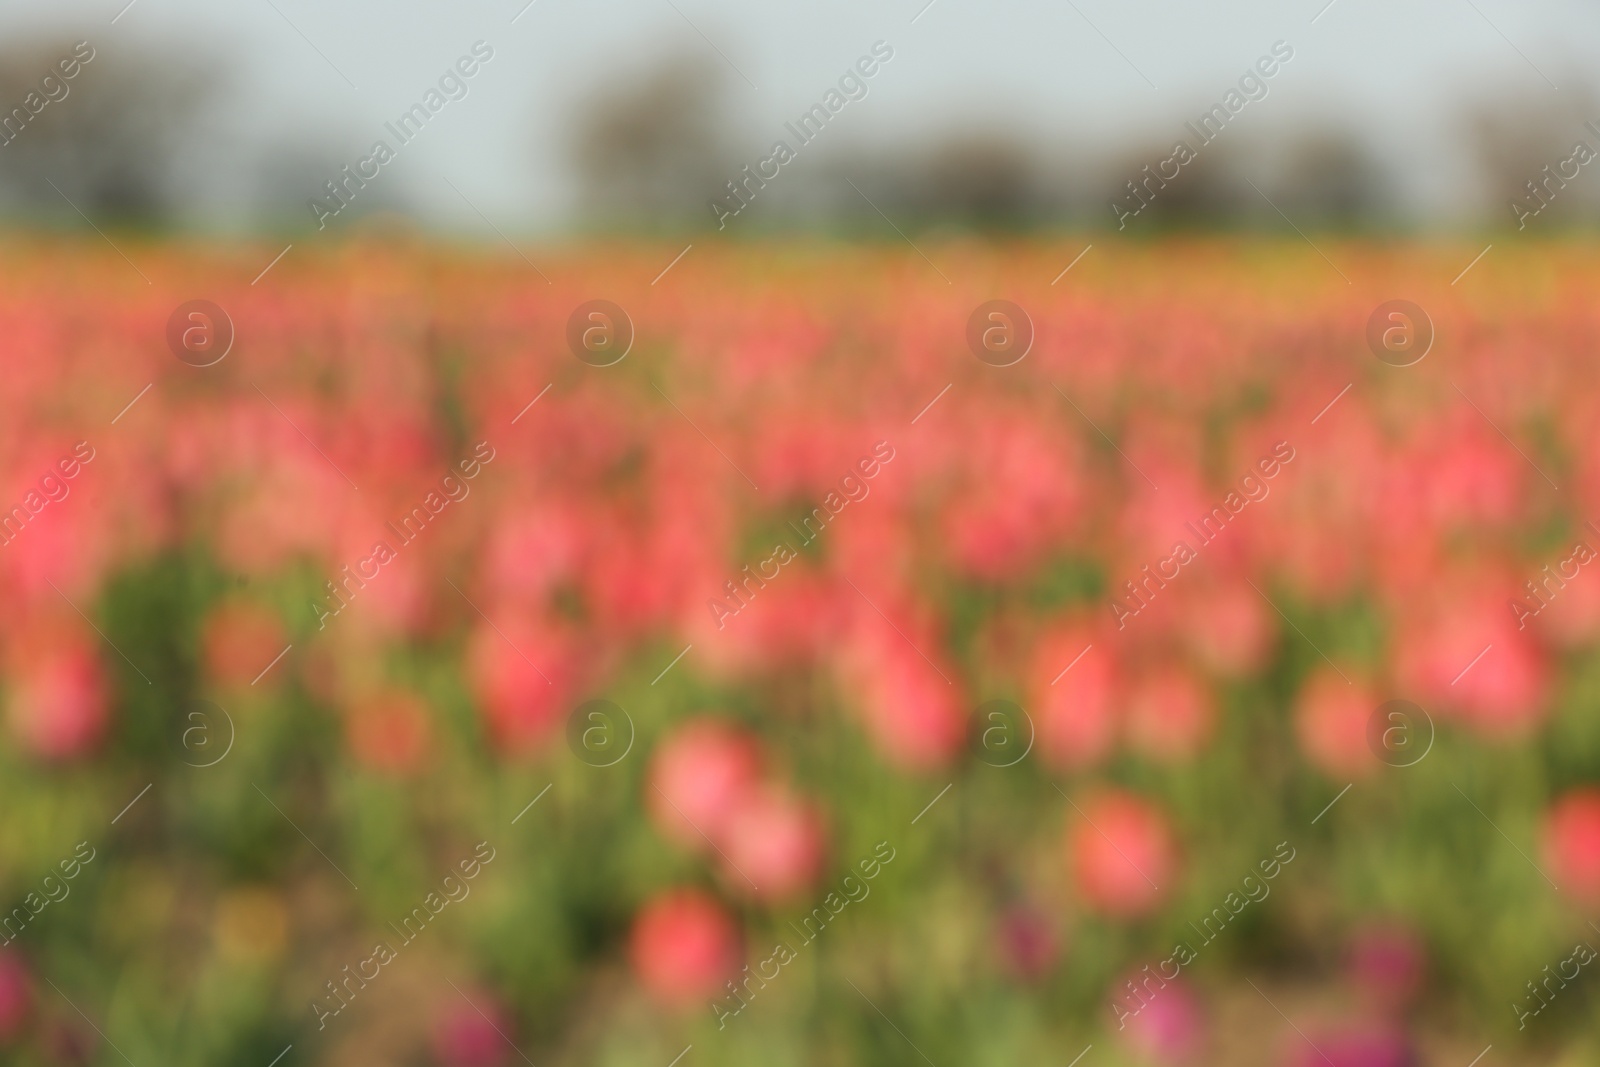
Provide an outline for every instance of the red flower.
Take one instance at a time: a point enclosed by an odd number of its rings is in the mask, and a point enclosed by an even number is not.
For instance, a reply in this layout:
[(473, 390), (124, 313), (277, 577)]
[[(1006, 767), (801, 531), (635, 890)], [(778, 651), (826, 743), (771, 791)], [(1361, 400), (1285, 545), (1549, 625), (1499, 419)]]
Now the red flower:
[(630, 941), (630, 955), (635, 974), (647, 990), (659, 1000), (674, 1007), (685, 1008), (699, 1004), (716, 995), (738, 969), (740, 938), (734, 922), (719, 903), (698, 889), (679, 889), (660, 894), (647, 903), (635, 920)]
[(1088, 908), (1115, 917), (1133, 917), (1152, 911), (1170, 890), (1178, 868), (1176, 849), (1166, 817), (1148, 801), (1127, 792), (1109, 791), (1082, 801), (1069, 814), (1069, 851), (1077, 889)]
[(1544, 830), (1544, 855), (1553, 879), (1563, 892), (1587, 906), (1600, 905), (1600, 788), (1590, 786), (1572, 790), (1558, 801), (1546, 816)]

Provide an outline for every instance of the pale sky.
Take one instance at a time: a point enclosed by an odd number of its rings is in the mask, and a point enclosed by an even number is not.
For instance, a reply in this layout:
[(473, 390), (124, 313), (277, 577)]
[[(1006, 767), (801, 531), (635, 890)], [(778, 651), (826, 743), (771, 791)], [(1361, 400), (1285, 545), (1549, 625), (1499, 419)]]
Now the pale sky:
[(1447, 196), (1459, 180), (1449, 163), (1461, 101), (1495, 91), (1556, 99), (1600, 50), (1600, 5), (1581, 0), (1346, 0), (1227, 0), (1199, 5), (1189, 0), (933, 0), (818, 0), (741, 4), (720, 0), (533, 0), (462, 0), (404, 5), (361, 0), (327, 4), (312, 0), (134, 0), (62, 0), (47, 11), (17, 7), (0, 15), (0, 32), (50, 31), (88, 39), (103, 53), (156, 41), (224, 63), (240, 90), (226, 119), (241, 136), (268, 130), (348, 142), (351, 163), (477, 39), (496, 50), (463, 101), (453, 102), (388, 169), (423, 213), (443, 223), (482, 226), (449, 182), (500, 225), (525, 232), (557, 228), (573, 196), (559, 150), (573, 104), (598, 86), (617, 81), (671, 44), (694, 48), (726, 67), (752, 160), (878, 39), (889, 41), (896, 56), (872, 81), (870, 97), (848, 108), (849, 137), (867, 143), (890, 142), (1002, 116), (1046, 147), (1065, 131), (1160, 142), (1217, 99), (1277, 40), (1289, 41), (1296, 53), (1248, 116), (1265, 127), (1322, 115), (1342, 119), (1403, 165), (1409, 195), (1424, 202)]

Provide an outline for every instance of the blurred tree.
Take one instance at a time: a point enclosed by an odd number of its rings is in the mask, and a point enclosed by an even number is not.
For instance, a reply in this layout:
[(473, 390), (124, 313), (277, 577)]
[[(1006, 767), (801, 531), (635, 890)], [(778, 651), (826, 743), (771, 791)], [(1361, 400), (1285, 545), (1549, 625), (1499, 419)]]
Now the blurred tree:
[(1273, 202), (1300, 225), (1347, 227), (1373, 224), (1385, 219), (1394, 208), (1388, 192), (1391, 182), (1359, 138), (1347, 131), (1331, 127), (1311, 130), (1282, 144), (1271, 192)]
[[(1557, 97), (1541, 88), (1517, 92), (1504, 90), (1467, 109), (1464, 123), (1479, 166), (1482, 209), (1492, 222), (1517, 224), (1520, 215), (1511, 207), (1514, 200), (1536, 214), (1522, 219), (1523, 223), (1593, 219), (1600, 210), (1600, 173), (1600, 166), (1568, 164), (1579, 141), (1600, 154), (1600, 136), (1584, 125), (1591, 120), (1600, 125), (1600, 101), (1581, 75), (1573, 74), (1561, 79), (1568, 90)], [(1577, 177), (1564, 179), (1557, 173), (1564, 165), (1568, 174), (1577, 169)], [(1545, 174), (1547, 165), (1554, 176)]]
[(33, 218), (78, 218), (63, 196), (96, 223), (164, 221), (174, 215), (195, 183), (186, 176), (186, 156), (198, 139), (197, 124), (204, 108), (217, 97), (218, 68), (184, 56), (95, 47), (89, 42), (37, 41), (0, 47), (0, 200), (11, 212)]
[[(1091, 221), (1119, 226), (1148, 233), (1163, 227), (1213, 227), (1234, 224), (1249, 214), (1253, 206), (1246, 200), (1257, 196), (1240, 177), (1237, 155), (1233, 144), (1220, 140), (1201, 147), (1189, 161), (1180, 165), (1174, 157), (1174, 143), (1147, 142), (1148, 146), (1115, 157), (1102, 176), (1104, 193), (1095, 200)], [(1193, 148), (1194, 137), (1184, 139)], [(1122, 219), (1120, 212), (1134, 213)]]
[(604, 227), (656, 228), (708, 223), (714, 218), (706, 205), (740, 169), (727, 145), (722, 80), (719, 69), (684, 52), (664, 58), (630, 82), (601, 91), (579, 106), (570, 137), (570, 157), (580, 194), (580, 209), (591, 221)]
[[(1026, 138), (998, 130), (968, 129), (955, 131), (929, 143), (895, 146), (853, 144), (830, 152), (815, 181), (832, 189), (826, 213), (837, 220), (849, 220), (853, 226), (881, 229), (880, 209), (902, 228), (954, 227), (983, 230), (1016, 229), (1039, 220), (1045, 209), (1040, 163)], [(861, 190), (852, 190), (846, 178)]]
[[(1123, 157), (1108, 173), (1109, 194), (1101, 202), (1114, 200), (1128, 210), (1139, 207), (1137, 196), (1126, 184), (1132, 180), (1149, 199), (1148, 207), (1125, 220), (1128, 226), (1168, 226), (1209, 228), (1283, 224), (1282, 212), (1300, 226), (1343, 227), (1366, 225), (1387, 219), (1391, 208), (1387, 175), (1356, 137), (1330, 125), (1292, 136), (1259, 135), (1251, 139), (1231, 132), (1199, 147), (1190, 161), (1177, 168), (1171, 146), (1153, 147)], [(1103, 217), (1115, 223), (1116, 215), (1107, 204)], [(1162, 183), (1156, 178), (1174, 169), (1178, 174)], [(1157, 174), (1153, 178), (1144, 168), (1149, 164)]]
[(1021, 138), (996, 131), (971, 131), (954, 135), (934, 145), (914, 172), (913, 191), (922, 215), (983, 228), (1009, 228), (1022, 226), (1038, 214), (1039, 198), (1036, 183), (1036, 162), (1028, 145)]

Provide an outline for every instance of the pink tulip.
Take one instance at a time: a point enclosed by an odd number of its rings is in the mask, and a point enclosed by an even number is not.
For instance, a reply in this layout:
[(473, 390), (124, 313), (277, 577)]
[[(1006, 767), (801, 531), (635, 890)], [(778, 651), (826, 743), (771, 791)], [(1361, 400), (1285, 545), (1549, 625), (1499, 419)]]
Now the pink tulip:
[[(1145, 1062), (1166, 1067), (1177, 1067), (1195, 1062), (1205, 1038), (1205, 1017), (1199, 1000), (1185, 980), (1180, 978), (1158, 986), (1149, 982), (1144, 986), (1145, 1001), (1124, 1020), (1123, 1038)], [(1145, 976), (1135, 975), (1130, 978), (1137, 985)]]
[(825, 833), (819, 813), (781, 788), (768, 786), (747, 794), (741, 803), (735, 805), (725, 825), (722, 848), (725, 855), (724, 881), (732, 890), (753, 895), (764, 901), (793, 901), (815, 885), (823, 860)]
[(1086, 627), (1069, 626), (1052, 631), (1038, 642), (1030, 669), (1031, 712), (1037, 730), (1038, 750), (1044, 761), (1060, 769), (1077, 769), (1098, 764), (1110, 751), (1116, 734), (1118, 709), (1122, 699), (1122, 682), (1110, 640)]
[(1195, 583), (1193, 594), (1185, 600), (1185, 638), (1200, 660), (1213, 671), (1232, 676), (1246, 676), (1260, 670), (1266, 661), (1276, 630), (1272, 608), (1243, 580), (1209, 584)]
[(418, 769), (432, 751), (432, 722), (426, 706), (417, 696), (399, 690), (386, 690), (360, 700), (347, 712), (346, 727), (350, 749), (357, 762), (374, 771), (396, 776), (406, 776)]
[(1588, 907), (1600, 906), (1600, 787), (1586, 786), (1565, 793), (1546, 814), (1543, 836), (1543, 853), (1553, 879), (1566, 895)]
[(21, 746), (41, 759), (58, 762), (83, 756), (97, 746), (109, 726), (109, 688), (96, 652), (97, 638), (69, 626), (49, 627), (30, 635), (11, 657), (9, 722)]
[[(288, 643), (280, 620), (276, 614), (245, 600), (224, 603), (205, 619), (202, 637), (203, 658), (208, 674), (219, 685), (233, 687), (250, 686)], [(275, 687), (285, 675), (273, 671), (259, 683)]]
[(491, 737), (502, 752), (515, 757), (540, 751), (559, 730), (570, 697), (573, 672), (572, 651), (568, 643), (552, 629), (535, 627), (517, 617), (503, 616), (493, 625), (484, 622), (474, 632), (467, 655), (469, 679), (483, 711)]
[(1060, 937), (1049, 917), (1040, 911), (1024, 905), (1007, 908), (998, 921), (996, 934), (1001, 962), (1007, 971), (1023, 981), (1034, 982), (1042, 980), (1053, 970), (1060, 956)]
[(717, 995), (739, 969), (740, 938), (734, 922), (723, 907), (704, 892), (693, 889), (680, 889), (659, 894), (646, 904), (635, 919), (630, 941), (630, 955), (635, 975), (650, 994), (663, 1003), (683, 1010), (700, 1006)]
[(1369, 725), (1381, 702), (1363, 685), (1353, 684), (1330, 669), (1324, 669), (1312, 674), (1303, 686), (1295, 707), (1295, 727), (1302, 752), (1317, 769), (1333, 778), (1371, 775), (1383, 765), (1369, 746), (1368, 735)]
[(957, 567), (978, 577), (992, 580), (1017, 578), (1026, 573), (1070, 529), (1082, 506), (1083, 487), (1075, 448), (1072, 440), (1041, 429), (1033, 420), (992, 413), (966, 439), (971, 452), (963, 458), (973, 471), (971, 491), (953, 493), (942, 521), (943, 539)]
[(945, 766), (960, 748), (964, 738), (965, 724), (957, 690), (914, 652), (889, 655), (882, 664), (879, 674), (868, 683), (866, 723), (878, 750), (894, 765), (910, 770), (922, 770)]
[(697, 851), (707, 851), (725, 839), (736, 813), (753, 798), (765, 762), (757, 736), (730, 721), (700, 717), (681, 726), (658, 747), (651, 761), (645, 800), (652, 818), (662, 833), (684, 846)]
[(1351, 979), (1378, 1014), (1391, 1014), (1407, 1006), (1421, 992), (1426, 964), (1425, 949), (1418, 937), (1405, 927), (1389, 924), (1364, 927), (1354, 937), (1350, 948), (1348, 964)]
[(1446, 713), (1453, 712), (1490, 739), (1503, 740), (1524, 736), (1542, 722), (1549, 710), (1550, 668), (1547, 658), (1526, 631), (1519, 631), (1507, 602), (1516, 589), (1501, 570), (1487, 570), (1453, 573), (1445, 579), (1443, 591), (1425, 601), (1397, 626), (1397, 670), (1400, 680), (1419, 702), (1431, 702)]
[(30, 973), (17, 954), (16, 949), (0, 953), (0, 1043), (9, 1044), (16, 1041), (31, 1019), (34, 1005), (33, 982)]
[(1144, 674), (1132, 685), (1128, 701), (1127, 728), (1129, 741), (1136, 750), (1161, 762), (1186, 762), (1195, 758), (1209, 739), (1214, 727), (1215, 713), (1210, 692), (1193, 674), (1179, 667), (1170, 666)]
[(1085, 905), (1093, 911), (1119, 918), (1131, 918), (1150, 913), (1173, 890), (1178, 871), (1177, 851), (1168, 819), (1153, 804), (1133, 794), (1120, 791), (1107, 791), (1085, 798), (1068, 809), (1068, 850), (1076, 887)]
[(1413, 1045), (1403, 1034), (1385, 1029), (1371, 1030), (1354, 1028), (1340, 1031), (1313, 1031), (1306, 1035), (1295, 1034), (1285, 1038), (1288, 1053), (1284, 1062), (1291, 1067), (1417, 1067), (1419, 1062)]
[(507, 1062), (512, 1050), (507, 1043), (513, 1027), (511, 1021), (497, 1004), (480, 992), (472, 996), (471, 1003), (462, 1002), (459, 998), (448, 1003), (435, 1022), (432, 1043), (435, 1057), (443, 1067), (498, 1067)]

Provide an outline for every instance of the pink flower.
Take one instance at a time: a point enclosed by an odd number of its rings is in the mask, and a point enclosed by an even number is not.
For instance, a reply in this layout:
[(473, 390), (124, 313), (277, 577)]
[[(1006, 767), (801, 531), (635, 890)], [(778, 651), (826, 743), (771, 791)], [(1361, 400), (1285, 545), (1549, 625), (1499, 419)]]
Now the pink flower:
[(559, 498), (503, 512), (494, 524), (482, 553), (484, 582), (502, 594), (535, 605), (561, 581), (569, 579), (576, 571), (584, 542), (585, 516), (574, 506)]
[(1110, 752), (1115, 734), (1115, 710), (1121, 696), (1121, 679), (1105, 640), (1096, 640), (1087, 628), (1068, 627), (1047, 635), (1037, 644), (1031, 671), (1031, 697), (1040, 754), (1049, 764), (1062, 769), (1077, 769), (1097, 764)]
[(502, 752), (518, 757), (542, 750), (559, 727), (569, 694), (572, 672), (569, 647), (553, 633), (510, 617), (501, 617), (495, 625), (483, 624), (473, 633), (468, 653), (468, 672), (471, 686), (482, 708), (490, 734)]
[(1033, 982), (1044, 979), (1055, 966), (1060, 954), (1060, 939), (1054, 925), (1044, 913), (1025, 905), (1016, 905), (1006, 909), (998, 921), (996, 933), (1001, 961), (1006, 970), (1023, 981)]
[(1368, 744), (1369, 723), (1379, 704), (1371, 692), (1363, 687), (1351, 684), (1330, 670), (1321, 670), (1310, 677), (1302, 688), (1295, 710), (1296, 730), (1302, 751), (1315, 767), (1331, 777), (1366, 776), (1382, 766)]
[(415, 695), (399, 690), (387, 690), (358, 701), (347, 713), (346, 730), (351, 753), (359, 763), (375, 771), (398, 776), (410, 775), (425, 761), (431, 750), (432, 724), (426, 705)]
[(42, 759), (57, 761), (83, 756), (96, 746), (107, 730), (109, 715), (109, 689), (89, 634), (66, 627), (47, 627), (24, 638), (10, 658), (11, 689), (8, 715), (12, 730), (24, 748)]
[(971, 471), (972, 485), (953, 494), (941, 519), (942, 539), (958, 568), (982, 579), (1001, 580), (1022, 576), (1070, 530), (1073, 518), (1080, 512), (1084, 493), (1073, 439), (1040, 427), (1053, 425), (1022, 417), (1022, 412), (993, 412), (966, 437), (968, 451), (960, 457), (959, 468)]
[(794, 798), (782, 788), (766, 787), (747, 794), (743, 802), (735, 805), (726, 823), (723, 845), (728, 868), (723, 875), (728, 886), (769, 901), (791, 900), (814, 884), (823, 860), (825, 835), (822, 820), (814, 808)]
[(1600, 905), (1600, 787), (1586, 786), (1569, 792), (1559, 799), (1545, 817), (1543, 851), (1553, 879), (1569, 897), (1587, 906)]
[(1454, 711), (1483, 734), (1498, 740), (1523, 736), (1540, 724), (1548, 711), (1549, 663), (1527, 632), (1519, 632), (1507, 603), (1513, 588), (1509, 581), (1495, 574), (1458, 576), (1413, 619), (1402, 620), (1398, 628), (1397, 670), (1401, 680), (1419, 701), (1431, 701), (1445, 711)]
[[(1211, 508), (1219, 505), (1227, 490), (1214, 491), (1207, 488), (1189, 462), (1164, 459), (1149, 449), (1141, 466), (1164, 487), (1158, 492), (1141, 479), (1132, 487), (1118, 520), (1117, 554), (1123, 560), (1114, 573), (1112, 595), (1124, 595), (1123, 581), (1132, 580), (1137, 588), (1143, 583), (1143, 566), (1150, 565), (1154, 574), (1157, 562), (1173, 556), (1176, 544), (1181, 541), (1215, 559), (1224, 551), (1230, 557), (1238, 553), (1237, 535), (1206, 544), (1189, 526), (1198, 527)], [(1172, 598), (1157, 582), (1150, 585), (1160, 591), (1157, 600)], [(1185, 573), (1178, 581), (1193, 581), (1193, 575)]]
[(56, 1018), (43, 1025), (40, 1043), (44, 1050), (49, 1062), (78, 1067), (92, 1063), (100, 1041), (90, 1026), (75, 1019)]
[(1367, 927), (1357, 933), (1350, 948), (1348, 966), (1352, 980), (1377, 1012), (1387, 1014), (1410, 1003), (1421, 990), (1426, 962), (1425, 950), (1419, 938), (1405, 927), (1386, 924)]
[(1178, 869), (1176, 848), (1167, 818), (1151, 803), (1129, 792), (1107, 791), (1078, 802), (1069, 812), (1068, 849), (1077, 889), (1087, 908), (1119, 918), (1135, 917), (1152, 911), (1172, 888)]
[(722, 906), (704, 892), (693, 889), (680, 889), (659, 894), (646, 904), (634, 921), (630, 942), (630, 956), (635, 974), (650, 994), (665, 1004), (684, 1009), (700, 1005), (718, 993), (723, 984), (737, 972), (741, 941), (736, 926)]
[(1246, 584), (1236, 582), (1206, 586), (1197, 585), (1194, 594), (1185, 600), (1186, 616), (1185, 636), (1201, 661), (1213, 670), (1226, 675), (1243, 676), (1259, 670), (1266, 661), (1275, 632), (1269, 613), (1270, 609), (1256, 592)]
[(1521, 460), (1471, 408), (1461, 408), (1452, 423), (1431, 428), (1416, 460), (1421, 470), (1418, 481), (1431, 523), (1441, 528), (1502, 524), (1517, 514), (1528, 472)]
[(9, 952), (0, 952), (0, 1042), (11, 1043), (17, 1039), (31, 1018), (33, 1006), (33, 983), (27, 969), (14, 949)]
[(1312, 1033), (1309, 1039), (1301, 1035), (1292, 1034), (1287, 1038), (1289, 1053), (1285, 1061), (1293, 1067), (1406, 1067), (1416, 1067), (1418, 1061), (1411, 1042), (1401, 1033), (1386, 1029), (1349, 1029), (1338, 1032)]
[[(831, 642), (847, 626), (856, 605), (843, 598), (857, 596), (845, 585), (823, 581), (803, 563), (791, 561), (735, 616), (725, 617), (725, 629), (716, 633), (715, 642), (726, 646), (730, 658), (746, 669), (772, 670), (808, 664), (822, 658)], [(764, 564), (775, 556), (768, 556), (759, 561)]]
[(1167, 667), (1145, 675), (1135, 683), (1129, 696), (1127, 728), (1130, 743), (1139, 751), (1155, 759), (1166, 762), (1183, 762), (1193, 759), (1209, 739), (1214, 724), (1215, 714), (1210, 694), (1202, 683), (1191, 673), (1179, 667)]
[(506, 1042), (512, 1027), (511, 1021), (497, 1004), (479, 992), (472, 997), (472, 1003), (450, 1002), (436, 1021), (432, 1038), (435, 1058), (446, 1067), (496, 1067), (505, 1062), (510, 1051)]
[[(1180, 978), (1158, 985), (1145, 979), (1143, 1001), (1135, 1001), (1139, 1006), (1137, 1011), (1124, 1018), (1123, 1037), (1140, 1057), (1150, 1063), (1175, 1067), (1195, 1061), (1205, 1036), (1205, 1022), (1200, 1003), (1186, 981)], [(1135, 975), (1130, 978), (1137, 987), (1145, 976)]]
[[(1547, 633), (1553, 642), (1568, 648), (1578, 647), (1593, 640), (1600, 628), (1600, 569), (1591, 562), (1582, 565), (1576, 577), (1567, 579), (1565, 585), (1556, 590), (1554, 596), (1546, 598), (1546, 604), (1534, 619), (1522, 618), (1519, 628), (1524, 624), (1529, 631)], [(1538, 608), (1537, 602), (1525, 595), (1518, 598), (1526, 609)], [(1565, 563), (1570, 557), (1563, 557), (1557, 564)], [(1551, 567), (1553, 574), (1558, 567)]]
[[(287, 643), (282, 625), (277, 614), (245, 601), (234, 601), (222, 605), (206, 618), (202, 635), (203, 657), (207, 672), (218, 684), (225, 686), (249, 686), (284, 648)], [(275, 685), (285, 674), (274, 671), (261, 680), (264, 684)]]
[(908, 770), (924, 770), (945, 766), (960, 748), (964, 737), (964, 722), (955, 689), (914, 653), (888, 658), (872, 686), (867, 718), (868, 729), (880, 751), (895, 765)]
[(924, 655), (940, 657), (932, 626), (912, 623), (909, 612), (902, 612), (897, 632), (873, 614), (858, 628), (853, 647), (846, 651), (848, 683), (861, 693), (861, 707), (867, 731), (881, 754), (899, 768), (917, 771), (948, 765), (962, 746), (966, 735), (966, 716), (953, 665), (925, 660)]
[(680, 727), (658, 747), (651, 763), (646, 800), (651, 814), (661, 833), (698, 852), (724, 840), (735, 814), (754, 794), (764, 761), (758, 739), (743, 728), (722, 720), (701, 717)]

